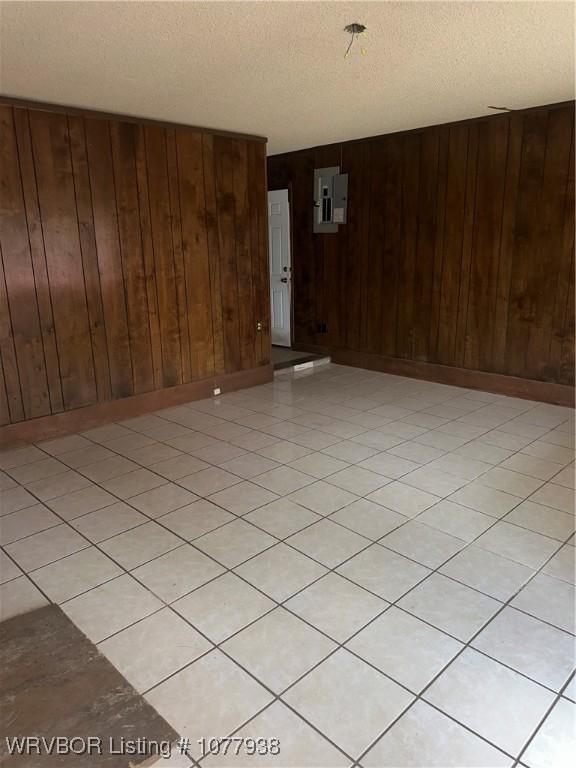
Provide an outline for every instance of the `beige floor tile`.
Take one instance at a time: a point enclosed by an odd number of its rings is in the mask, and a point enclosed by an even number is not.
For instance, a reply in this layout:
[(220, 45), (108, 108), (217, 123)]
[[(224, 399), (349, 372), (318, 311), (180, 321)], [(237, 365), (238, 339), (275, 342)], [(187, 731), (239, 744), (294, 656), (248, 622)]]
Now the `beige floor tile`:
[(573, 463), (563, 469), (563, 470), (554, 476), (554, 484), (557, 484), (574, 490), (576, 482), (575, 473)]
[(25, 572), (29, 572), (89, 546), (89, 542), (66, 524), (62, 524), (32, 535), (26, 538), (8, 545), (5, 548), (8, 553)]
[(38, 445), (43, 451), (53, 456), (56, 456), (74, 451), (78, 451), (93, 445), (90, 441), (80, 435), (76, 434), (53, 439), (41, 442)]
[(504, 521), (500, 521), (476, 540), (475, 545), (488, 550), (534, 569), (541, 567), (546, 561), (559, 547), (558, 541)]
[(246, 451), (239, 447), (223, 441), (217, 441), (217, 442), (205, 447), (190, 451), (192, 455), (201, 460), (213, 465), (221, 465), (237, 457), (244, 455)]
[(168, 528), (188, 541), (195, 539), (235, 519), (235, 516), (206, 500), (202, 499), (166, 515), (162, 517), (162, 525)]
[(261, 528), (272, 535), (282, 539), (319, 520), (318, 516), (313, 512), (291, 501), (285, 497), (272, 502), (245, 515), (245, 519)]
[(37, 505), (25, 508), (7, 515), (0, 517), (0, 544), (5, 545), (23, 538), (30, 535), (53, 527), (61, 523), (61, 520), (42, 504)]
[(288, 500), (295, 502), (300, 505), (321, 515), (328, 515), (337, 510), (357, 500), (358, 496), (349, 492), (330, 483), (322, 481), (319, 481), (307, 486), (290, 494)]
[(257, 508), (261, 507), (274, 501), (278, 498), (276, 494), (261, 487), (252, 482), (245, 481), (231, 487), (218, 492), (209, 497), (209, 501), (237, 515), (243, 515)]
[(78, 531), (92, 542), (97, 543), (118, 534), (147, 522), (147, 518), (123, 502), (118, 502), (112, 505), (80, 517), (75, 518), (69, 522)]
[(514, 755), (520, 751), (554, 699), (554, 694), (509, 669), (471, 649), (466, 649), (434, 683), (425, 693), (424, 698), (498, 747)]
[(198, 758), (200, 753), (199, 740), (214, 733), (227, 735), (233, 732), (272, 700), (272, 695), (217, 649), (196, 661), (146, 694), (145, 698), (174, 728), (177, 732), (191, 739), (191, 753)]
[(395, 601), (430, 573), (429, 569), (379, 545), (373, 545), (339, 567), (338, 572), (368, 590), (389, 601)]
[(0, 452), (0, 469), (5, 470), (11, 469), (42, 460), (47, 458), (43, 451), (32, 445), (28, 445), (23, 447), (4, 450)]
[(560, 549), (543, 567), (542, 572), (550, 576), (575, 584), (576, 582), (576, 572), (575, 551), (574, 547), (568, 544)]
[(124, 500), (152, 489), (166, 483), (166, 479), (154, 473), (147, 469), (142, 468), (116, 478), (103, 482), (102, 485), (105, 489), (119, 498)]
[(95, 547), (89, 547), (36, 570), (31, 573), (31, 578), (46, 595), (54, 602), (59, 604), (91, 589), (122, 574), (121, 568)]
[(538, 574), (525, 586), (511, 602), (512, 606), (568, 632), (575, 633), (575, 586), (543, 574)]
[(26, 484), (56, 476), (67, 471), (68, 467), (56, 458), (50, 457), (49, 457), (6, 470), (9, 475), (20, 484)]
[(226, 766), (264, 768), (301, 768), (305, 765), (309, 768), (343, 768), (350, 765), (350, 760), (303, 720), (280, 701), (276, 701), (234, 734), (237, 738), (259, 739), (263, 733), (272, 734), (280, 741), (280, 755), (247, 755), (241, 751), (238, 755), (233, 754), (235, 750), (229, 751), (227, 755), (209, 755), (202, 761), (202, 765), (222, 768)]
[(173, 483), (167, 483), (138, 495), (130, 498), (130, 504), (148, 516), (154, 518), (158, 518), (170, 512), (192, 503), (199, 499), (196, 495)]
[(521, 502), (523, 498), (483, 485), (479, 481), (475, 481), (457, 491), (448, 497), (448, 500), (465, 506), (493, 517), (500, 518), (502, 517)]
[(183, 541), (172, 533), (154, 522), (150, 522), (127, 531), (101, 542), (100, 548), (124, 568), (130, 570), (163, 554), (181, 545)]
[(338, 642), (343, 643), (353, 634), (359, 630), (387, 607), (388, 603), (334, 573), (330, 573), (286, 602), (287, 608)]
[(223, 573), (224, 569), (208, 557), (191, 546), (183, 545), (134, 569), (131, 573), (155, 594), (165, 602), (170, 603)]
[(116, 454), (103, 446), (89, 443), (88, 447), (85, 447), (79, 450), (59, 455), (59, 460), (71, 468), (79, 469), (103, 460), (115, 458)]
[(268, 444), (257, 449), (256, 452), (263, 457), (279, 463), (289, 463), (313, 452), (311, 449), (286, 440), (280, 440), (269, 435), (265, 435), (270, 439), (276, 441), (272, 444)]
[(281, 602), (323, 575), (327, 571), (324, 567), (294, 549), (283, 544), (279, 544), (268, 549), (235, 569), (238, 574), (275, 600)]
[(440, 574), (434, 573), (399, 601), (398, 606), (423, 620), (465, 642), (469, 640), (503, 605), (494, 599), (484, 595)]
[(119, 424), (111, 423), (82, 432), (82, 435), (95, 442), (102, 443), (108, 442), (132, 434), (131, 430)]
[(275, 539), (268, 534), (252, 525), (241, 520), (236, 520), (194, 540), (194, 545), (228, 568), (232, 568), (266, 549), (276, 543)]
[(223, 469), (245, 479), (249, 479), (278, 467), (279, 463), (256, 453), (245, 453), (245, 454), (230, 461), (226, 462), (222, 465)]
[(314, 482), (314, 478), (288, 466), (281, 466), (254, 478), (254, 482), (263, 487), (279, 495), (287, 495)]
[(388, 453), (409, 460), (418, 464), (424, 464), (435, 459), (439, 458), (443, 455), (444, 450), (415, 441), (408, 441), (388, 449)]
[(573, 762), (575, 731), (576, 708), (574, 704), (565, 700), (559, 700), (539, 730), (522, 757), (522, 763), (530, 768), (570, 768)]
[(0, 585), (22, 575), (22, 571), (7, 555), (4, 551), (0, 549)]
[(188, 476), (179, 479), (179, 484), (201, 497), (206, 497), (212, 494), (241, 482), (241, 478), (226, 471), (218, 467), (213, 467), (198, 471)]
[(176, 457), (155, 463), (150, 466), (151, 470), (167, 479), (175, 481), (199, 471), (211, 467), (207, 463), (187, 454), (181, 454)]
[[(382, 426), (379, 430), (371, 430), (353, 438), (352, 441), (364, 446), (367, 446), (382, 451), (386, 450), (405, 441), (408, 436), (385, 433)], [(414, 429), (416, 433), (423, 430)]]
[(161, 608), (163, 604), (145, 588), (129, 575), (125, 574), (62, 604), (63, 609), (70, 618), (92, 642), (97, 643)]
[(34, 610), (48, 604), (47, 600), (28, 578), (21, 576), (0, 585), (0, 621)]
[(128, 458), (140, 465), (146, 467), (151, 467), (159, 462), (177, 459), (183, 455), (183, 454), (174, 448), (162, 443), (156, 443), (154, 444), (142, 447), (127, 453)]
[(467, 484), (468, 480), (435, 468), (424, 466), (408, 474), (403, 477), (403, 482), (411, 486), (439, 497), (443, 498), (453, 493), (463, 486)]
[(461, 643), (414, 617), (394, 607), (392, 607), (360, 632), (346, 644), (349, 649), (400, 683), (416, 693), (422, 690), (449, 662), (463, 647)]
[(320, 665), (286, 693), (283, 698), (317, 728), (353, 758), (358, 757), (412, 701), (413, 697), (405, 690), (342, 648)]
[(465, 728), (436, 710), (423, 701), (417, 701), (391, 728), (362, 759), (362, 765), (368, 768), (420, 768), (424, 765), (430, 768), (475, 768), (511, 768), (513, 762), (511, 758), (493, 747)]
[(327, 481), (338, 487), (360, 496), (364, 496), (380, 488), (390, 482), (390, 479), (381, 474), (377, 473), (356, 465), (354, 465), (329, 477)]
[(420, 467), (420, 464), (387, 452), (377, 454), (359, 463), (359, 467), (381, 474), (391, 479), (397, 479)]
[(137, 464), (122, 456), (116, 456), (113, 458), (104, 460), (81, 468), (81, 473), (95, 483), (101, 483), (107, 481), (136, 470), (139, 468)]
[(465, 546), (464, 541), (434, 528), (422, 524), (414, 520), (409, 520), (406, 524), (390, 533), (380, 540), (380, 544), (430, 568), (437, 568)]
[(60, 516), (66, 520), (70, 520), (80, 516), (100, 509), (116, 503), (117, 499), (113, 496), (103, 489), (95, 485), (91, 485), (79, 490), (47, 501), (46, 504)]
[(522, 453), (517, 453), (502, 463), (501, 468), (522, 473), (529, 476), (543, 480), (549, 480), (563, 468), (563, 464), (532, 456)]
[(204, 638), (186, 622), (169, 608), (165, 608), (141, 620), (99, 644), (99, 649), (138, 692), (142, 693), (156, 685), (212, 648), (212, 644)]
[(505, 522), (512, 523), (535, 532), (564, 542), (575, 530), (574, 516), (553, 508), (549, 507), (526, 500), (511, 511), (505, 518)]
[(510, 470), (497, 467), (491, 469), (479, 478), (478, 482), (489, 487), (515, 495), (522, 498), (526, 498), (542, 485), (542, 480), (529, 477), (526, 475)]
[(472, 642), (472, 646), (539, 683), (559, 692), (574, 669), (574, 638), (568, 634), (510, 607), (505, 607)]
[(315, 452), (304, 457), (291, 462), (289, 466), (295, 469), (319, 479), (321, 479), (347, 468), (349, 464), (341, 460), (319, 452)]
[(1, 492), (16, 488), (18, 484), (5, 472), (0, 470), (0, 516), (3, 512), (2, 510), (1, 499)]
[(69, 471), (57, 475), (35, 481), (31, 483), (27, 484), (27, 489), (41, 501), (47, 501), (52, 499), (92, 485), (87, 479), (80, 474), (74, 471)]
[(413, 517), (439, 501), (440, 497), (434, 495), (405, 484), (401, 482), (391, 482), (368, 496), (368, 499), (378, 503), (407, 517)]
[(223, 575), (199, 588), (175, 602), (172, 606), (175, 610), (215, 643), (221, 642), (274, 608), (274, 602), (241, 579), (229, 573)]
[(369, 545), (369, 540), (328, 520), (323, 520), (289, 537), (286, 541), (292, 546), (313, 558), (329, 568), (334, 568), (347, 559)]
[(441, 572), (467, 585), (501, 601), (506, 601), (519, 590), (524, 583), (534, 574), (533, 570), (518, 563), (491, 552), (472, 545), (462, 551), (440, 568)]
[(364, 498), (352, 503), (332, 514), (329, 519), (342, 525), (351, 530), (372, 540), (376, 540), (408, 521), (408, 518), (371, 501)]
[(278, 693), (293, 683), (337, 647), (336, 644), (299, 619), (280, 607), (269, 613), (224, 643), (222, 648), (267, 687)]
[(495, 523), (494, 518), (445, 499), (429, 508), (418, 516), (418, 521), (439, 530), (468, 542), (472, 541)]
[(141, 433), (138, 433), (131, 431), (131, 433), (121, 437), (111, 440), (107, 440), (104, 444), (116, 453), (126, 456), (139, 449), (149, 446), (155, 446), (159, 444), (151, 438)]
[(248, 430), (246, 433), (230, 439), (229, 442), (246, 450), (256, 452), (265, 447), (273, 445), (279, 442), (279, 440), (273, 436), (265, 434), (255, 430)]
[(492, 468), (492, 464), (482, 461), (454, 453), (447, 453), (442, 456), (429, 463), (428, 467), (432, 470), (439, 470), (448, 474), (471, 481), (477, 478)]
[(345, 440), (341, 442), (327, 447), (321, 451), (325, 454), (349, 463), (358, 463), (378, 453), (378, 449), (360, 444), (351, 440)]
[(575, 503), (574, 500), (574, 491), (570, 488), (565, 487), (551, 483), (547, 483), (537, 490), (530, 498), (531, 501), (555, 508), (570, 514), (574, 514)]
[(15, 487), (0, 491), (0, 514), (3, 516), (14, 512), (37, 504), (38, 500), (24, 488), (20, 486)]

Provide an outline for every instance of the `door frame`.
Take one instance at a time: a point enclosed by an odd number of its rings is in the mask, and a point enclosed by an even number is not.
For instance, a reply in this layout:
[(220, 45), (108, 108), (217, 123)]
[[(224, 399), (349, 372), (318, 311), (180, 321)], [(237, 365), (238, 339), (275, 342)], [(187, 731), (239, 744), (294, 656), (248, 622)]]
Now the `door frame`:
[[(294, 341), (294, 273), (293, 223), (292, 212), (292, 182), (288, 182), (286, 186), (268, 188), (266, 193), (273, 192), (287, 191), (288, 207), (289, 243), (290, 253), (290, 276), (288, 296), (290, 315), (290, 345), (285, 349), (293, 349)], [(269, 269), (269, 291), (271, 287), (271, 275)], [(268, 223), (268, 197), (267, 199), (267, 225)], [(275, 346), (272, 342), (272, 346)]]

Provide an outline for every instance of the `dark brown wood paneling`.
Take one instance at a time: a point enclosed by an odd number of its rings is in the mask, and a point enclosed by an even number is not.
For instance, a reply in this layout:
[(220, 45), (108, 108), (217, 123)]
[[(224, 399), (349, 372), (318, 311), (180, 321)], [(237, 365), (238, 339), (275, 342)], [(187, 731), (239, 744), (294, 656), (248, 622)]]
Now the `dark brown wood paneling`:
[[(162, 388), (198, 384), (200, 389), (179, 391), (210, 393), (224, 374), (270, 366), (265, 144), (242, 137), (213, 137), (209, 132), (74, 111), (25, 108), (0, 105), (0, 426), (45, 417), (50, 421), (60, 412), (88, 408), (117, 399), (145, 398), (137, 402), (162, 407)], [(43, 420), (43, 434), (52, 428)]]
[[(287, 187), (291, 190), (294, 267), (294, 343), (368, 355), (357, 359), (373, 359), (376, 355), (549, 382), (574, 384), (574, 104), (560, 104), (270, 157), (268, 163), (269, 189)], [(348, 222), (335, 234), (313, 235), (311, 223), (314, 167), (325, 164), (338, 165), (349, 174)], [(327, 333), (317, 331), (325, 322)]]
[[(12, 339), (12, 345), (6, 340), (3, 346), (8, 359), (6, 363), (10, 372), (6, 384), (12, 408), (18, 413), (20, 399), (24, 418), (32, 418), (51, 412), (36, 291), (20, 171), (16, 138), (12, 109), (0, 108), (0, 247), (2, 252), (7, 306), (9, 310), (9, 319), (4, 324), (3, 335), (9, 333)], [(15, 358), (11, 360), (10, 347), (14, 348)]]
[(63, 115), (51, 115), (32, 112), (29, 117), (47, 266), (52, 300), (64, 404), (67, 409), (78, 407), (96, 402), (97, 396), (80, 243), (67, 117)]

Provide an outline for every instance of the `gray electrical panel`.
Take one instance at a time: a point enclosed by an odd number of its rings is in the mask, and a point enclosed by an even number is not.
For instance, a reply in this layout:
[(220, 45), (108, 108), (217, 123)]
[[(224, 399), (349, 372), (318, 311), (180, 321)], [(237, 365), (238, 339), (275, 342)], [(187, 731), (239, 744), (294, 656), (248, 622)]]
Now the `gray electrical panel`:
[(313, 232), (318, 233), (334, 233), (338, 231), (338, 225), (347, 223), (347, 196), (348, 174), (339, 174), (339, 167), (314, 169), (314, 221)]

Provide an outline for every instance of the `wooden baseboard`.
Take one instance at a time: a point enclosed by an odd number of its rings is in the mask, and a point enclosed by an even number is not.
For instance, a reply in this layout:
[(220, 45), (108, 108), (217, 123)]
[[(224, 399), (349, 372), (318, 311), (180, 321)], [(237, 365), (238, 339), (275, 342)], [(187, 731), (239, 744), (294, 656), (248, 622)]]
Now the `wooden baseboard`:
[[(426, 380), (456, 386), (569, 407), (575, 407), (575, 390), (572, 386), (521, 378), (500, 374), (448, 366), (432, 363), (396, 358), (343, 349), (329, 349), (329, 353), (333, 363), (389, 373), (395, 375)], [(308, 351), (320, 350), (324, 348), (298, 344), (299, 348)]]
[(226, 374), (216, 377), (141, 394), (117, 400), (97, 404), (73, 410), (0, 427), (0, 445), (6, 447), (25, 442), (36, 442), (82, 431), (107, 423), (131, 418), (191, 401), (212, 397), (214, 388), (219, 387), (222, 393), (228, 392), (273, 381), (273, 368), (271, 364), (252, 369)]

